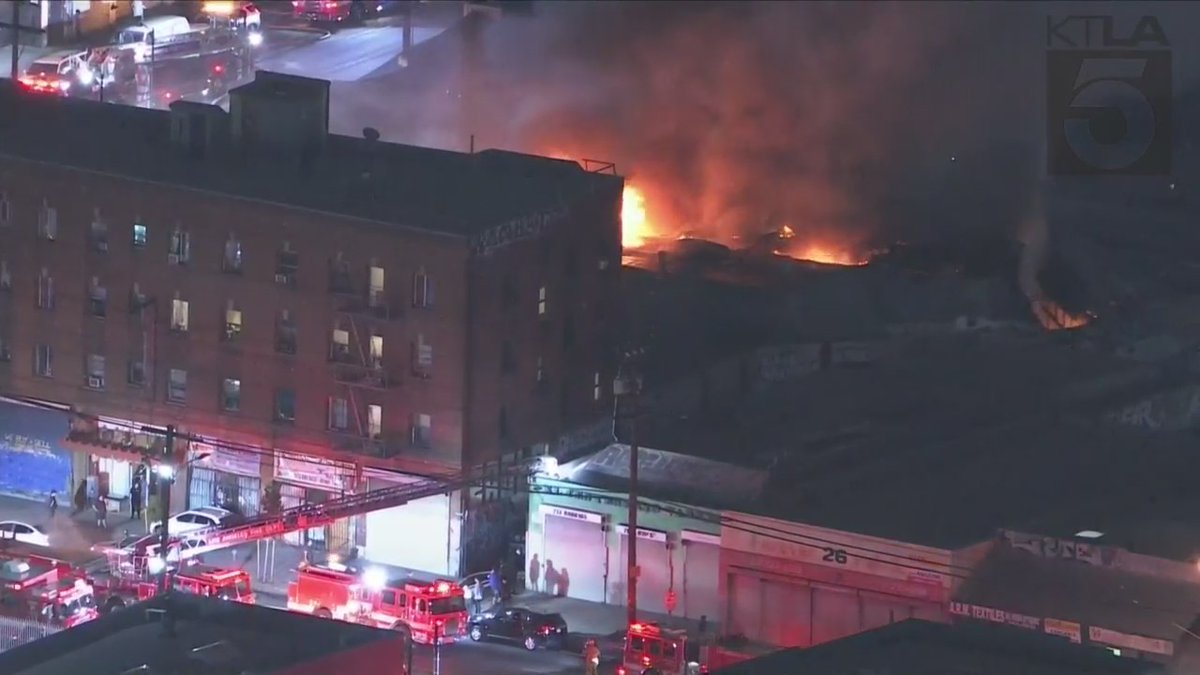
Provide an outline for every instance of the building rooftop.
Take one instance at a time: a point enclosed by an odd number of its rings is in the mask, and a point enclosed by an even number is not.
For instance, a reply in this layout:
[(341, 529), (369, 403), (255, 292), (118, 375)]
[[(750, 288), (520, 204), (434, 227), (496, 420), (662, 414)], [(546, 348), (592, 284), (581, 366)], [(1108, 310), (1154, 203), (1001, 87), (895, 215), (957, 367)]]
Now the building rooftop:
[(298, 153), (273, 153), (263, 150), (215, 153), (203, 159), (190, 159), (171, 145), (171, 113), (70, 98), (30, 96), (6, 82), (0, 84), (0, 154), (145, 182), (223, 194), (230, 197), (268, 202), (390, 225), (463, 238), (514, 219), (564, 207), (570, 201), (601, 185), (620, 185), (620, 177), (589, 172), (576, 163), (498, 150), (486, 150), (471, 154), (396, 144), (359, 137), (329, 135), (323, 150), (301, 160)]
[[(297, 665), (327, 658), (388, 641), (405, 640), (401, 634), (277, 610), (197, 596), (175, 594), (152, 600), (10, 650), (0, 654), (0, 672), (12, 675), (123, 675), (130, 672), (145, 675), (220, 675), (282, 672)], [(163, 616), (167, 607), (174, 618), (173, 631), (168, 631)]]
[(893, 675), (1010, 675), (1014, 673), (1048, 675), (1159, 675), (1165, 672), (1159, 665), (1119, 658), (1097, 648), (1071, 644), (1064, 639), (1002, 626), (934, 623), (913, 619), (809, 648), (784, 650), (714, 671), (714, 675), (866, 675), (874, 673)]

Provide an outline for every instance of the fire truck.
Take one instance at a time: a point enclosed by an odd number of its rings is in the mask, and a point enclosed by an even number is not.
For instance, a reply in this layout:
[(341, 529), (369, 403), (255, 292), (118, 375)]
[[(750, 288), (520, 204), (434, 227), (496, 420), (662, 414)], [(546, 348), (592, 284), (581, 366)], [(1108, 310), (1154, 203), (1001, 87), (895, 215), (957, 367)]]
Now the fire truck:
[(646, 623), (631, 624), (626, 634), (621, 663), (617, 670), (617, 675), (644, 675), (651, 672), (660, 675), (698, 675), (709, 672), (702, 663), (696, 647), (688, 643), (686, 632), (682, 631), (662, 628), (657, 623)]
[(315, 24), (328, 23), (359, 22), (381, 14), (385, 11), (390, 0), (293, 0), (294, 14), (298, 17), (303, 17)]
[(0, 564), (0, 616), (34, 621), (53, 625), (63, 628), (70, 628), (94, 619), (98, 616), (93, 588), (84, 579), (60, 575), (59, 568), (49, 562), (10, 557)]
[(450, 581), (438, 580), (430, 583), (388, 580), (382, 569), (370, 568), (361, 573), (335, 561), (324, 565), (301, 565), (294, 582), (289, 583), (287, 606), (289, 610), (387, 629), (406, 627), (417, 644), (450, 644), (466, 636), (468, 617), (462, 586)]

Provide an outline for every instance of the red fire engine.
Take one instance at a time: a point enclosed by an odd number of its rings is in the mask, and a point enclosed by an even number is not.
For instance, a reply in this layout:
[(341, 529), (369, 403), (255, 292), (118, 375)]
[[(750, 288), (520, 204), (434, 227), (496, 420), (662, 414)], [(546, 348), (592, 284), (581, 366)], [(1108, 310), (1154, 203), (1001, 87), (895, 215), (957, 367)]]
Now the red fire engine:
[(98, 617), (93, 588), (83, 579), (60, 576), (58, 567), (43, 561), (30, 560), (13, 557), (5, 560), (0, 566), (0, 615), (70, 628)]
[(308, 19), (311, 23), (336, 23), (361, 21), (380, 14), (386, 9), (387, 1), (383, 0), (293, 0), (294, 15)]
[(708, 672), (706, 667), (700, 663), (700, 659), (693, 660), (689, 658), (687, 637), (684, 631), (665, 629), (654, 623), (635, 623), (630, 626), (627, 632), (620, 666), (617, 670), (617, 675), (641, 675), (648, 672), (658, 673), (662, 675), (698, 675)]
[(458, 584), (444, 580), (427, 583), (389, 581), (381, 569), (371, 568), (360, 574), (334, 562), (326, 565), (302, 565), (288, 588), (288, 610), (388, 629), (407, 627), (415, 643), (432, 644), (436, 637), (441, 644), (454, 643), (466, 634), (468, 620), (463, 589)]

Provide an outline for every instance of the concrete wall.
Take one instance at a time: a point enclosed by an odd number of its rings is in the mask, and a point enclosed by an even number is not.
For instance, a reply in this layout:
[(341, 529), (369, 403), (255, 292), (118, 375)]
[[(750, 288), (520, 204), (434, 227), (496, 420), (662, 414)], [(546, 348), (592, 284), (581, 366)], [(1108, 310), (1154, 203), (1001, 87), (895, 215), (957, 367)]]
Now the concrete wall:
[(1200, 386), (1190, 385), (1148, 396), (1112, 411), (1107, 416), (1108, 421), (1119, 425), (1154, 431), (1176, 431), (1196, 428), (1200, 423)]

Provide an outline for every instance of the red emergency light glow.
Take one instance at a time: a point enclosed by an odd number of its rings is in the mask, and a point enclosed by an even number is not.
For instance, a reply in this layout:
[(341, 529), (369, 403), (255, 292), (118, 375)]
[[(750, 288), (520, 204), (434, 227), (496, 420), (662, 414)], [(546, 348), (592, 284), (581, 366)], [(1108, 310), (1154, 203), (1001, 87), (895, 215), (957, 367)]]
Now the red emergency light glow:
[(451, 587), (448, 582), (442, 582), (437, 584), (436, 588), (436, 592), (441, 593), (448, 593)]
[(221, 64), (217, 64), (213, 66), (213, 71), (218, 74), (223, 72), (224, 68)]

